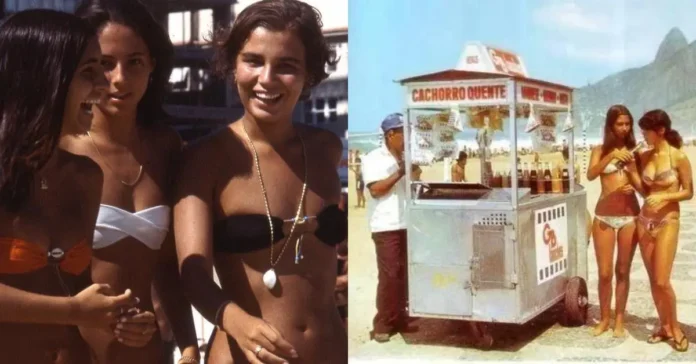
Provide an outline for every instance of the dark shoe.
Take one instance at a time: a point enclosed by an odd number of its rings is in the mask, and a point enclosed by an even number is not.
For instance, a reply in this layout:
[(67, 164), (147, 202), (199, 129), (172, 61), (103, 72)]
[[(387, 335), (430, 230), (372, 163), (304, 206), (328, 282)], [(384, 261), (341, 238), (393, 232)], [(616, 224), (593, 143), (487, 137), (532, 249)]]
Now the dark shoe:
[(373, 340), (374, 340), (379, 343), (385, 343), (390, 341), (391, 334), (387, 333), (373, 333)]
[(687, 351), (689, 346), (689, 342), (685, 334), (679, 342), (677, 342), (675, 340), (675, 350), (679, 352), (685, 352)]

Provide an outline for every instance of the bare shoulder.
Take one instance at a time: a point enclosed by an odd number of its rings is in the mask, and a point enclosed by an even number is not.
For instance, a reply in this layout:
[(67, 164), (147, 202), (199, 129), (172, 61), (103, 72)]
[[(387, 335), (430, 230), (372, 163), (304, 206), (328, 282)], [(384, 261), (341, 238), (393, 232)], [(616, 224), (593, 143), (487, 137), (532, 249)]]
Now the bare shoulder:
[(63, 151), (65, 160), (64, 169), (69, 175), (78, 176), (75, 180), (76, 183), (89, 193), (93, 192), (100, 198), (103, 181), (103, 172), (100, 166), (92, 159), (86, 156), (64, 152)]
[(187, 144), (182, 153), (181, 164), (182, 173), (186, 175), (204, 177), (213, 175), (216, 170), (227, 170), (229, 166), (223, 165), (223, 162), (228, 162), (232, 159), (226, 157), (226, 152), (228, 154), (230, 138), (237, 139), (229, 126)]
[(180, 151), (182, 147), (182, 141), (180, 136), (174, 128), (164, 123), (158, 123), (149, 127), (150, 137), (153, 142), (159, 147), (157, 148), (168, 153)]
[(686, 163), (690, 163), (687, 153), (685, 153), (683, 149), (673, 148), (672, 152), (675, 159), (675, 160), (678, 164), (686, 162)]
[(323, 151), (333, 159), (337, 159), (337, 163), (341, 159), (343, 150), (343, 143), (340, 138), (334, 133), (325, 129), (305, 125), (301, 125), (299, 128), (307, 138), (307, 140), (313, 147), (313, 149), (318, 149)]
[(648, 161), (653, 155), (655, 150), (653, 149), (649, 149), (645, 150), (640, 150), (636, 152), (641, 161)]
[(310, 141), (320, 145), (323, 145), (330, 148), (332, 147), (336, 149), (342, 149), (342, 142), (340, 138), (334, 133), (328, 130), (321, 128), (305, 125), (299, 125), (299, 129), (302, 130), (303, 134), (307, 136)]

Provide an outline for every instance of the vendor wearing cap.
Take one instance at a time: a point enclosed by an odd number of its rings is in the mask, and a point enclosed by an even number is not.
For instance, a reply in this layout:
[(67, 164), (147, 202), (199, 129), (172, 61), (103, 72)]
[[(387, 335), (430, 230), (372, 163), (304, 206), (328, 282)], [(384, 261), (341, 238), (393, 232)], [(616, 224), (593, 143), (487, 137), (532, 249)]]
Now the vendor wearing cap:
[[(405, 329), (407, 317), (406, 311), (407, 303), (406, 237), (405, 206), (407, 187), (405, 180), (403, 120), (403, 116), (398, 113), (388, 115), (383, 121), (381, 127), (384, 133), (384, 144), (363, 157), (363, 178), (371, 197), (367, 201), (369, 224), (376, 250), (378, 273), (378, 284), (376, 301), (377, 313), (373, 320), (373, 338), (379, 342), (387, 342), (391, 335)], [(420, 169), (414, 166), (414, 172), (419, 175)]]
[(451, 182), (466, 182), (465, 171), (466, 164), (467, 158), (467, 153), (464, 151), (460, 151), (457, 160), (453, 164), (451, 170)]

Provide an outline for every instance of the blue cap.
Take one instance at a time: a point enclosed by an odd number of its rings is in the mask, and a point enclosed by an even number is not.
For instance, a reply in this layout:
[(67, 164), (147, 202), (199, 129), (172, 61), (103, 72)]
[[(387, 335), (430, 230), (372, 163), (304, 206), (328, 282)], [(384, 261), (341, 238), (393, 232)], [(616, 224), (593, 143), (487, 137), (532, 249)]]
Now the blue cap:
[(384, 133), (390, 130), (394, 129), (403, 128), (404, 123), (403, 120), (403, 115), (400, 113), (394, 113), (387, 116), (381, 123), (381, 127)]

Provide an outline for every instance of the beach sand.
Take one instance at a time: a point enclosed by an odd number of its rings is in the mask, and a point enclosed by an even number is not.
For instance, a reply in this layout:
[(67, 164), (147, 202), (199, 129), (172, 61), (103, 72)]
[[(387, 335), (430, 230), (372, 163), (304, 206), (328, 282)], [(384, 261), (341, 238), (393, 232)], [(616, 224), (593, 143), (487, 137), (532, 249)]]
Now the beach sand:
[[(519, 339), (517, 344), (512, 343), (516, 348), (484, 352), (453, 338), (447, 327), (459, 324), (444, 320), (433, 320), (437, 323), (423, 324), (419, 331), (431, 331), (437, 337), (429, 339), (427, 345), (418, 344), (419, 340), (406, 340), (398, 334), (388, 344), (377, 344), (369, 338), (375, 307), (377, 276), (375, 251), (367, 221), (367, 209), (356, 209), (355, 177), (351, 171), (349, 183), (349, 333), (349, 353), (352, 358), (359, 359), (415, 356), (421, 358), (448, 360), (460, 358), (485, 360), (490, 359), (504, 360), (525, 359), (548, 360), (593, 357), (609, 360), (659, 360), (665, 358), (687, 358), (696, 359), (696, 350), (690, 349), (688, 355), (676, 353), (667, 345), (650, 345), (644, 342), (650, 331), (646, 328), (639, 332), (646, 337), (631, 337), (631, 329), (627, 339), (612, 339), (610, 334), (593, 339), (589, 334), (590, 327), (576, 328), (567, 328), (551, 323), (547, 329), (530, 340)], [(649, 293), (647, 277), (639, 253), (634, 258), (631, 277), (633, 282), (627, 308), (634, 320), (643, 320), (632, 324), (646, 326), (645, 320), (653, 324), (657, 316)], [(696, 280), (696, 243), (694, 243), (694, 252), (680, 250), (677, 254), (688, 257), (684, 263), (675, 264), (673, 280), (679, 301), (679, 318), (685, 324), (696, 325), (696, 294), (686, 294), (676, 288)], [(600, 184), (598, 180), (588, 183), (585, 177), (585, 170), (590, 157), (586, 154), (576, 154), (576, 160), (581, 166), (581, 184), (585, 186), (589, 211), (592, 213), (600, 192)], [(598, 318), (596, 286), (597, 271), (593, 248), (589, 248), (587, 257), (589, 270), (590, 322)], [(445, 166), (441, 163), (424, 168), (422, 180), (442, 181)], [(471, 157), (467, 164), (466, 174), (469, 179), (480, 174), (480, 161)], [(493, 158), (493, 171), (509, 171), (510, 159), (502, 156)], [(683, 217), (690, 216), (692, 210), (696, 223), (696, 202), (682, 202)], [(692, 226), (683, 223), (679, 241), (686, 240), (687, 233), (693, 235), (695, 231), (689, 231)], [(555, 163), (561, 162), (561, 153), (555, 153), (548, 156), (541, 156), (541, 162), (551, 160)], [(696, 161), (696, 147), (684, 147), (690, 161)], [(685, 332), (694, 334), (690, 338), (696, 342), (696, 328), (692, 326), (685, 327)], [(580, 347), (574, 355), (567, 350), (568, 345)], [(521, 162), (532, 162), (533, 156), (521, 156)], [(675, 281), (675, 277), (684, 278), (683, 282)], [(417, 335), (433, 336), (426, 332)], [(555, 339), (549, 341), (549, 334)], [(366, 189), (366, 198), (370, 198)], [(540, 349), (543, 353), (535, 354)]]

